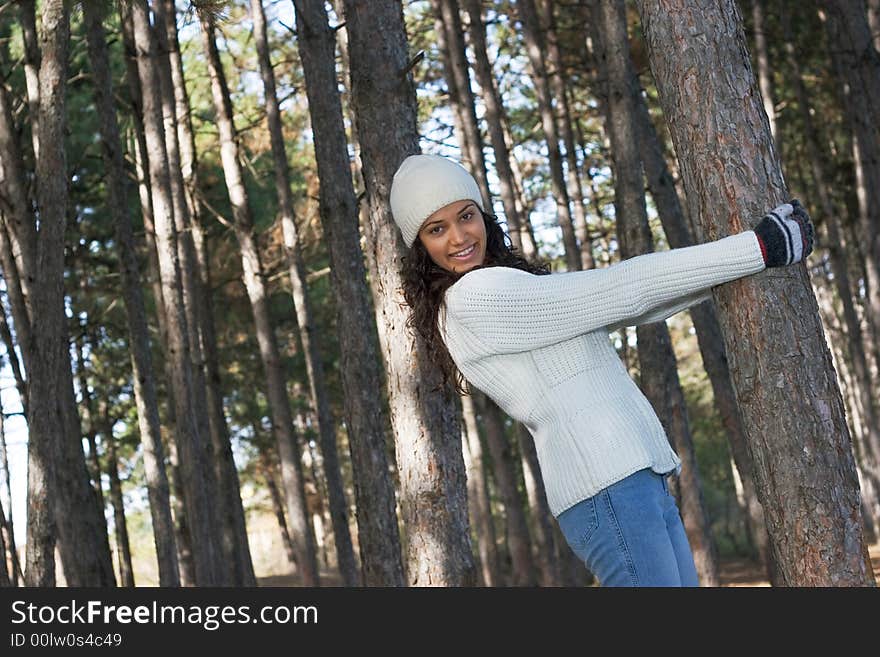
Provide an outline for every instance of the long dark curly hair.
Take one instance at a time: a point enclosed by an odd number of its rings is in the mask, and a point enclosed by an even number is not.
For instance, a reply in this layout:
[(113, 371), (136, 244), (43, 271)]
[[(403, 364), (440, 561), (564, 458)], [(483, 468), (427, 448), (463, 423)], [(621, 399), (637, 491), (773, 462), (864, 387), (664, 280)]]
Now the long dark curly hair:
[[(441, 337), (438, 324), (438, 314), (448, 288), (464, 275), (450, 272), (434, 263), (418, 238), (402, 261), (403, 295), (411, 310), (406, 326), (416, 331), (426, 342), (431, 363), (440, 369), (442, 376), (442, 387), (454, 381), (456, 391), (462, 394), (469, 394), (467, 383), (452, 359)], [(472, 269), (497, 266), (511, 267), (539, 275), (549, 274), (550, 270), (545, 263), (531, 263), (521, 256), (513, 246), (494, 215), (481, 211), (487, 234), (486, 262)]]

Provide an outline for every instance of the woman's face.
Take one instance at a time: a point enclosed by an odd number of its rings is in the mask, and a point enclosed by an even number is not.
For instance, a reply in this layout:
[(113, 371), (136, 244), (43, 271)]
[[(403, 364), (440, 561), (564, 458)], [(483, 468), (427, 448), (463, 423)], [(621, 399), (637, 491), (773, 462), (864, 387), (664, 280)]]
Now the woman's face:
[(484, 262), (486, 253), (486, 230), (482, 215), (476, 203), (470, 200), (460, 200), (452, 203), (438, 210), (427, 218), (420, 229), (418, 236), (434, 263), (450, 272), (462, 274)]

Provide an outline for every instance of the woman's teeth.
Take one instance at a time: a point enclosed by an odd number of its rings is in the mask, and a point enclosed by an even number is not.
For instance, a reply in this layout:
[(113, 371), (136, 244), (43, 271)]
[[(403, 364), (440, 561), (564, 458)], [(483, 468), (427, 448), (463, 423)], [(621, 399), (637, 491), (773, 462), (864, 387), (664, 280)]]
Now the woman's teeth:
[(463, 251), (454, 254), (450, 257), (455, 257), (459, 258), (466, 257), (470, 256), (473, 252), (475, 248), (475, 245), (472, 246)]

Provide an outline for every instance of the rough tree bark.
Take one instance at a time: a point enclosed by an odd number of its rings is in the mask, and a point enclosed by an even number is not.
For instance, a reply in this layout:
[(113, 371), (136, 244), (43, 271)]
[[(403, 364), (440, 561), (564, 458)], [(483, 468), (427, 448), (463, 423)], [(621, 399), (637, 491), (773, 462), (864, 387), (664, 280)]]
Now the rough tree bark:
[[(735, 387), (755, 465), (756, 480), (781, 581), (787, 585), (873, 585), (860, 519), (858, 485), (842, 400), (804, 264), (742, 279), (715, 289), (714, 294)], [(786, 198), (786, 191), (747, 55), (741, 17), (732, 0), (715, 0), (698, 5), (690, 0), (637, 0), (653, 71), (680, 164), (691, 217), (698, 217), (707, 240), (750, 229), (750, 222)]]
[(41, 220), (36, 245), (37, 276), (42, 283), (33, 290), (33, 316), (28, 377), (28, 476), (26, 570), (26, 585), (43, 587), (55, 585), (54, 549), (56, 540), (55, 499), (58, 490), (56, 469), (62, 459), (58, 441), (66, 435), (65, 419), (58, 404), (62, 384), (57, 375), (64, 359), (69, 358), (64, 339), (64, 231), (66, 223), (68, 190), (66, 176), (56, 174), (67, 170), (64, 134), (69, 41), (69, 13), (64, 0), (49, 0), (43, 4), (42, 63), (40, 70), (40, 87), (43, 91), (40, 106), (40, 140), (46, 145), (37, 161), (37, 197)]
[(400, 234), (390, 215), (388, 196), (394, 172), (406, 156), (419, 152), (415, 97), (401, 4), (392, 0), (345, 0), (344, 5), (349, 41), (353, 104), (360, 144), (369, 213), (365, 222), (367, 253), (377, 307), (384, 320), (379, 330), (383, 348), (401, 487), (401, 504), (407, 540), (405, 559), (409, 584), (447, 586), (473, 585), (476, 573), (468, 532), (465, 473), (461, 448), (460, 422), (450, 388), (438, 389), (439, 373), (429, 368), (422, 340), (413, 337), (405, 327), (407, 311), (402, 299), (399, 263), (405, 251)]

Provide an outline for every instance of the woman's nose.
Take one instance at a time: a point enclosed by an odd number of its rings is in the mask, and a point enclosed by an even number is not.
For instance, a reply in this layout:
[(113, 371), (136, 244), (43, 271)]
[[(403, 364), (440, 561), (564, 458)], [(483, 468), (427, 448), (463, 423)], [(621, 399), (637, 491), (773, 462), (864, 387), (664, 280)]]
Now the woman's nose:
[(466, 232), (458, 222), (456, 222), (451, 229), (450, 234), (450, 239), (452, 243), (456, 244), (464, 242), (466, 239)]

